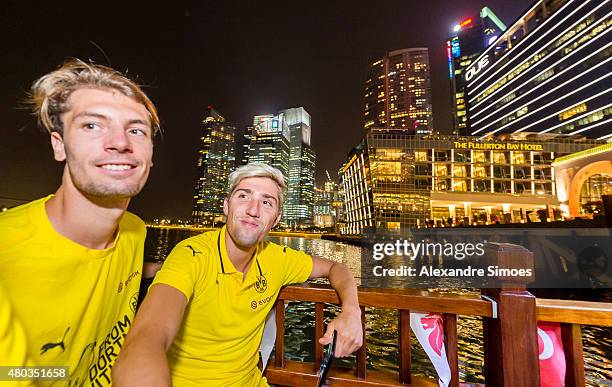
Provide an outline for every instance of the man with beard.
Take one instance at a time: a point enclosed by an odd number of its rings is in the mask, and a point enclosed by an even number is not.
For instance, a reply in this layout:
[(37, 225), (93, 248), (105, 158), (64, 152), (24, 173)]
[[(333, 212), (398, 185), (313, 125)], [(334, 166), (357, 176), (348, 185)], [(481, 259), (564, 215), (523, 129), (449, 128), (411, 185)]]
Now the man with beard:
[(338, 317), (328, 324), (327, 331), (319, 343), (328, 345), (335, 329), (338, 333), (336, 356), (343, 357), (357, 350), (362, 344), (362, 332), (357, 290), (353, 277), (343, 264), (305, 254), (264, 240), (269, 231), (281, 220), (281, 206), (287, 189), (281, 171), (261, 163), (251, 163), (236, 170), (229, 177), (228, 194), (224, 202), (224, 212), (228, 223), (220, 230), (207, 232), (180, 242), (169, 255), (157, 276), (141, 308), (118, 361), (113, 369), (114, 382), (118, 386), (146, 385), (151, 386), (226, 386), (268, 386), (258, 367), (258, 350), (261, 342), (266, 316), (273, 306), (282, 286), (312, 278), (327, 277), (342, 301), (342, 311)]
[(0, 215), (0, 284), (4, 287), (13, 306), (16, 317), (23, 323), (30, 359), (39, 366), (69, 367), (68, 385), (110, 385), (110, 371), (133, 320), (142, 269), (146, 228), (141, 219), (126, 211), (131, 198), (140, 192), (147, 179), (152, 162), (153, 137), (159, 129), (159, 120), (153, 103), (135, 83), (113, 69), (73, 59), (37, 80), (32, 86), (31, 97), (34, 112), (40, 124), (48, 131), (55, 160), (65, 162), (61, 185), (54, 194), (7, 211)]

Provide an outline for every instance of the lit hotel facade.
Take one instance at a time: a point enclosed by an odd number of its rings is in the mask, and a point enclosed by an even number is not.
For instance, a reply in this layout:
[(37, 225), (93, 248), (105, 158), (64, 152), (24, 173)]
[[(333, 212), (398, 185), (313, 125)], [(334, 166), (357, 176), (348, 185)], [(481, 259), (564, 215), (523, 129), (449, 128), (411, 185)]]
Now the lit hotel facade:
[(345, 234), (361, 234), (365, 231), (399, 231), (409, 228), (432, 226), (449, 226), (525, 222), (560, 219), (561, 213), (555, 190), (555, 173), (552, 163), (558, 157), (601, 145), (602, 141), (572, 138), (555, 135), (535, 135), (531, 134), (509, 135), (481, 140), (472, 137), (433, 135), (423, 136), (407, 135), (401, 131), (386, 129), (372, 129), (367, 132), (359, 146), (353, 150), (342, 172), (345, 195), (345, 225), (341, 232)]
[(488, 47), (465, 71), (470, 134), (481, 137), (492, 134), (532, 132), (537, 133), (554, 133), (584, 136), (595, 139), (612, 138), (612, 93), (611, 55), (612, 51), (612, 3), (607, 1), (562, 0), (539, 0)]

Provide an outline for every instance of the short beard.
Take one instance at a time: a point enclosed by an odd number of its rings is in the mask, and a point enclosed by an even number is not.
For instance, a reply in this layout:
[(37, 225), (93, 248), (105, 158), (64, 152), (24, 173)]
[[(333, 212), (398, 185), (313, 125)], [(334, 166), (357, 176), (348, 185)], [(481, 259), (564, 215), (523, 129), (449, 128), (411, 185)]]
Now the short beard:
[(138, 194), (142, 189), (144, 185), (132, 184), (126, 186), (118, 182), (117, 186), (107, 184), (105, 185), (94, 182), (82, 183), (76, 178), (71, 169), (69, 169), (71, 179), (75, 187), (85, 196), (101, 201), (107, 202), (130, 199)]

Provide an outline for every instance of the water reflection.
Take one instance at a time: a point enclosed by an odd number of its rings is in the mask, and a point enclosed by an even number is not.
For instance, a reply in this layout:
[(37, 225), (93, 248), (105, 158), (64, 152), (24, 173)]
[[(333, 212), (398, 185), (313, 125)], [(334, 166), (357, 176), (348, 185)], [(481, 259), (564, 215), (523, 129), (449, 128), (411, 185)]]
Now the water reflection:
[[(367, 361), (369, 369), (398, 372), (399, 355), (398, 350), (398, 311), (379, 308), (366, 308)], [(286, 309), (285, 327), (286, 331), (285, 349), (287, 359), (314, 362), (314, 304), (303, 302), (289, 302)], [(483, 330), (481, 317), (459, 316), (457, 323), (460, 380), (464, 382), (483, 383)], [(583, 334), (585, 365), (587, 384), (595, 386), (605, 384), (612, 380), (612, 330), (607, 328), (583, 326)], [(343, 263), (349, 268), (359, 283), (362, 270), (360, 247), (325, 240), (300, 238), (272, 237), (271, 241)], [(149, 228), (145, 248), (145, 260), (151, 262), (163, 261), (175, 245), (183, 239), (198, 234), (198, 232), (183, 230), (153, 229)], [(411, 336), (412, 372), (414, 376), (436, 377), (436, 373), (413, 333)], [(333, 305), (326, 305), (324, 317), (327, 324), (338, 312), (339, 308)], [(377, 286), (382, 287), (402, 287), (406, 286), (387, 279), (381, 279)], [(355, 366), (355, 355), (333, 363), (338, 365)]]

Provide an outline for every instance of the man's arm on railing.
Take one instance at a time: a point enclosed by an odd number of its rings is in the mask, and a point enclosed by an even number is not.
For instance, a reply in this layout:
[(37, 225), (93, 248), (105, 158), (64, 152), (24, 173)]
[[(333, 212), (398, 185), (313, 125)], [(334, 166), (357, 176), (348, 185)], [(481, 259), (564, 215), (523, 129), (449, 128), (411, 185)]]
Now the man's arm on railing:
[(310, 278), (328, 277), (331, 285), (337, 293), (342, 303), (342, 311), (335, 319), (328, 324), (327, 329), (324, 335), (319, 341), (319, 343), (325, 345), (330, 343), (335, 329), (338, 333), (335, 356), (342, 357), (349, 355), (357, 350), (362, 346), (363, 334), (361, 320), (361, 312), (358, 300), (357, 287), (353, 276), (344, 264), (318, 257), (313, 257), (313, 267)]
[(170, 372), (166, 356), (166, 352), (170, 346), (181, 324), (187, 300), (183, 293), (171, 286), (163, 284), (154, 284), (151, 288), (137, 314), (133, 325), (125, 341), (116, 363), (112, 369), (112, 378), (114, 386), (171, 386)]

